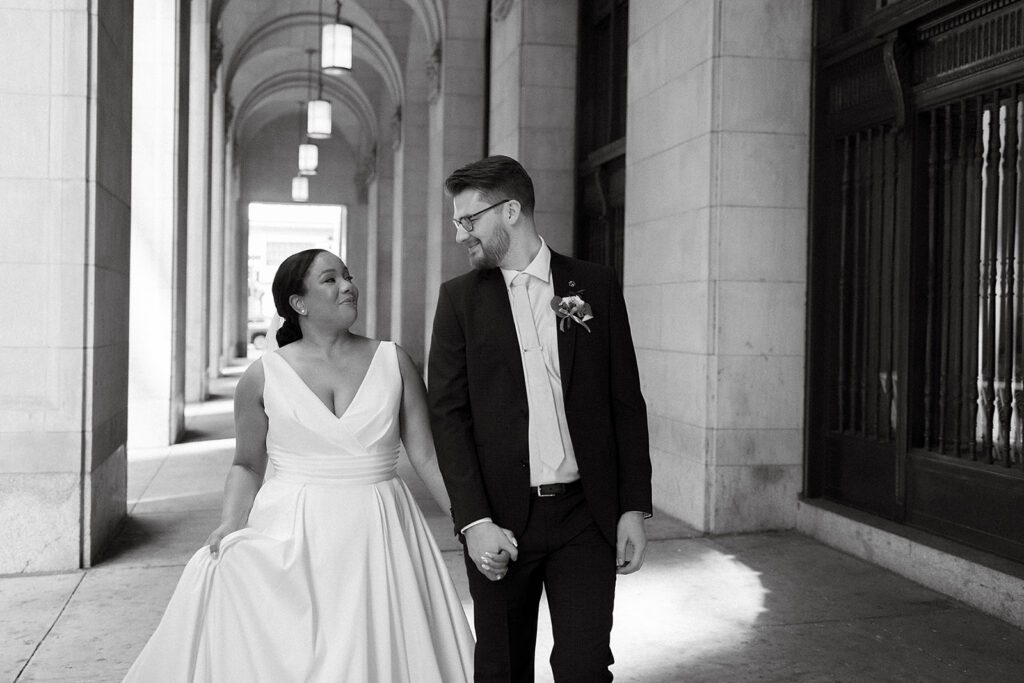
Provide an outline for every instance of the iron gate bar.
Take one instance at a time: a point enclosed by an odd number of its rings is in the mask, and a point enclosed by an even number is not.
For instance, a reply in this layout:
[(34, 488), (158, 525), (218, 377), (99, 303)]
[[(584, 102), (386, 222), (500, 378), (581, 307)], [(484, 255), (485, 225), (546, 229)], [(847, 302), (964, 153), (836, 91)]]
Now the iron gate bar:
[[(999, 342), (998, 314), (999, 304), (999, 227), (998, 220), (1000, 147), (999, 143), (998, 90), (994, 97), (994, 109), (989, 110), (989, 125), (985, 172), (985, 208), (983, 230), (986, 240), (987, 253), (986, 258), (987, 274), (985, 342), (983, 371), (984, 403), (986, 423), (983, 442), (985, 462), (991, 464), (996, 457), (996, 389)], [(985, 117), (980, 117), (983, 126)]]
[[(1017, 259), (1016, 264), (1016, 282), (1018, 290), (1014, 317), (1015, 325), (1014, 370), (1013, 384), (1014, 396), (1014, 411), (1017, 421), (1016, 437), (1013, 451), (1020, 465), (1024, 470), (1024, 290), (1024, 259), (1024, 237), (1018, 233), (1024, 226), (1024, 197), (1017, 196), (1024, 191), (1017, 165), (1021, 162), (1019, 127), (1021, 123), (1021, 96), (1019, 83), (1012, 86), (1012, 115), (1008, 114), (1008, 141), (1008, 149), (1012, 155), (1012, 160), (1009, 164), (1008, 197), (1006, 214), (1015, 225)], [(1019, 28), (1024, 34), (1024, 27)]]
[(877, 386), (875, 380), (878, 364), (879, 327), (880, 309), (879, 274), (877, 270), (881, 261), (881, 236), (879, 228), (879, 221), (883, 178), (879, 168), (881, 159), (878, 149), (882, 134), (871, 127), (869, 133), (868, 181), (870, 190), (866, 210), (866, 222), (865, 229), (868, 236), (869, 254), (866, 266), (867, 298), (867, 313), (865, 319), (865, 359), (863, 373), (861, 379), (864, 386), (864, 399), (865, 404), (864, 427), (866, 435), (870, 438), (877, 438)]
[[(953, 427), (953, 454), (957, 457), (963, 457), (965, 442), (973, 440), (973, 434), (965, 433), (963, 413), (963, 379), (961, 375), (967, 361), (964, 353), (965, 335), (976, 334), (976, 322), (973, 327), (964, 317), (964, 305), (967, 298), (964, 294), (965, 283), (970, 277), (964, 269), (969, 267), (966, 251), (969, 232), (964, 223), (964, 211), (966, 188), (965, 153), (965, 126), (966, 116), (965, 105), (962, 99), (959, 103), (946, 106), (947, 115), (951, 122), (951, 129), (955, 131), (956, 149), (952, 168), (951, 183), (950, 223), (952, 227), (950, 238), (953, 244), (956, 265), (951, 274), (953, 284), (950, 305), (955, 314), (951, 315), (953, 353), (952, 364), (955, 380), (951, 383), (950, 394), (951, 409), (949, 418)], [(968, 373), (973, 377), (977, 372)]]
[(895, 286), (895, 235), (897, 200), (900, 190), (897, 158), (896, 132), (890, 130), (883, 137), (884, 168), (883, 179), (888, 178), (891, 191), (882, 193), (884, 210), (882, 227), (883, 233), (883, 255), (880, 302), (884, 305), (881, 329), (881, 366), (879, 375), (881, 396), (879, 417), (884, 428), (884, 439), (891, 442), (896, 426), (896, 420), (893, 383), (894, 373), (893, 361), (894, 349), (894, 341), (893, 334), (896, 300), (894, 296)]
[(1007, 350), (1007, 362), (1010, 368), (1007, 374), (1010, 397), (1008, 428), (1009, 432), (1004, 466), (1009, 467), (1020, 458), (1021, 420), (1021, 364), (1020, 349), (1022, 338), (1020, 306), (1024, 293), (1020, 291), (1022, 283), (1021, 260), (1022, 239), (1018, 233), (1016, 196), (1018, 180), (1019, 141), (1018, 128), (1018, 84), (1014, 84), (1010, 90), (1010, 98), (1005, 108), (1005, 152), (1003, 158), (1003, 205), (1001, 213), (1005, 231), (1010, 241), (1010, 269), (1013, 279), (1010, 289), (1011, 297), (1008, 308), (1009, 325), (1012, 338)]
[(852, 316), (851, 325), (850, 402), (850, 430), (855, 433), (859, 432), (858, 407), (859, 385), (857, 379), (857, 368), (860, 355), (859, 351), (861, 307), (860, 301), (861, 285), (861, 204), (860, 200), (862, 184), (861, 162), (861, 132), (854, 134), (854, 160), (853, 243), (852, 271), (853, 275), (851, 312)]
[[(937, 220), (936, 214), (937, 148), (937, 111), (933, 109), (930, 113), (928, 168), (928, 243), (926, 317), (925, 351), (926, 355), (924, 389), (924, 424), (923, 428), (925, 448), (930, 448), (932, 443), (932, 422), (933, 396), (932, 378), (934, 335), (935, 322), (934, 309), (936, 305), (935, 289), (936, 285), (935, 267)], [(939, 430), (943, 429), (939, 420)]]
[[(1012, 381), (1013, 365), (1014, 331), (1013, 312), (1015, 235), (1012, 210), (1008, 212), (1007, 199), (1012, 193), (1013, 186), (1010, 182), (1009, 166), (1016, 163), (1011, 146), (1009, 112), (1002, 99), (1001, 92), (997, 91), (992, 116), (995, 121), (997, 136), (994, 146), (1002, 151), (1001, 166), (992, 169), (998, 180), (997, 194), (1002, 200), (998, 213), (999, 231), (1002, 238), (1002, 280), (1000, 290), (1002, 309), (1001, 314), (999, 358), (1000, 364), (998, 384), (999, 429), (998, 460), (1005, 466), (1009, 466), (1011, 458)], [(1004, 111), (1007, 115), (1004, 120)]]
[(841, 186), (840, 217), (840, 257), (839, 280), (839, 318), (837, 404), (839, 420), (838, 431), (842, 433), (846, 431), (847, 427), (845, 394), (847, 389), (847, 382), (846, 378), (847, 368), (845, 343), (847, 332), (846, 316), (847, 280), (846, 274), (847, 260), (847, 240), (849, 216), (850, 178), (850, 136), (843, 136), (843, 164)]
[(950, 382), (950, 368), (952, 320), (950, 301), (952, 296), (952, 281), (951, 274), (955, 268), (954, 256), (950, 253), (953, 245), (949, 237), (952, 230), (950, 205), (952, 196), (948, 189), (952, 186), (952, 119), (948, 105), (943, 116), (943, 139), (942, 212), (943, 220), (941, 234), (943, 255), (941, 264), (942, 284), (941, 302), (943, 308), (941, 318), (942, 323), (940, 335), (941, 351), (939, 371), (939, 431), (938, 448), (941, 453), (947, 453), (948, 401), (948, 391), (947, 387)]

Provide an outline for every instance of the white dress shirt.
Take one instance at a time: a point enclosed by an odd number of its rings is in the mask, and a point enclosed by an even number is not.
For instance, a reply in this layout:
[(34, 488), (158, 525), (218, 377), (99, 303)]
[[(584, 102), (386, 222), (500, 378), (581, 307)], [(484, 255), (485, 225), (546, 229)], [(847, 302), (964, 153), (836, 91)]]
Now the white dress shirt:
[[(565, 456), (555, 470), (543, 464), (536, 453), (531, 453), (530, 464), (530, 486), (552, 483), (567, 483), (579, 479), (579, 473), (566, 420), (558, 351), (558, 329), (556, 316), (551, 306), (551, 300), (555, 296), (550, 267), (551, 251), (541, 238), (541, 248), (531, 263), (522, 271), (501, 269), (510, 298), (512, 281), (521, 271), (530, 276), (526, 285), (538, 337), (542, 347), (542, 353), (555, 406), (561, 442), (544, 445)], [(534, 415), (537, 409), (530, 400), (528, 391), (528, 402), (529, 414)], [(517, 336), (520, 340), (519, 346), (522, 360), (522, 336), (517, 326)]]
[[(541, 248), (531, 263), (522, 271), (501, 269), (511, 303), (511, 282), (521, 272), (530, 274), (527, 289), (539, 340), (543, 349), (543, 355), (555, 405), (558, 425), (562, 443), (550, 444), (551, 448), (560, 450), (565, 455), (556, 470), (546, 466), (534, 452), (530, 454), (530, 486), (552, 483), (568, 483), (579, 479), (579, 472), (566, 419), (558, 353), (558, 329), (556, 316), (551, 306), (551, 300), (555, 295), (550, 266), (551, 252), (542, 238)], [(463, 527), (462, 532), (479, 523), (493, 521), (489, 518), (482, 518)], [(535, 413), (528, 396), (528, 407), (530, 414)], [(522, 361), (522, 347), (521, 341), (519, 346)], [(521, 336), (517, 326), (517, 339)]]

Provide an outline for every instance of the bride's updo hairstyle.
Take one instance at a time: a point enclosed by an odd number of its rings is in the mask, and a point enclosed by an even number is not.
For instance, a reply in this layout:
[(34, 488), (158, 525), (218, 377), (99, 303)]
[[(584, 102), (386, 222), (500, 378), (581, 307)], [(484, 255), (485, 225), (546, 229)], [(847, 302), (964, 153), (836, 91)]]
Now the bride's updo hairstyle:
[(272, 285), (272, 292), (276, 310), (283, 322), (275, 337), (280, 348), (303, 337), (298, 321), (300, 317), (288, 301), (292, 295), (304, 295), (306, 291), (304, 279), (310, 267), (317, 255), (326, 251), (322, 249), (308, 249), (288, 256), (280, 265), (275, 275)]

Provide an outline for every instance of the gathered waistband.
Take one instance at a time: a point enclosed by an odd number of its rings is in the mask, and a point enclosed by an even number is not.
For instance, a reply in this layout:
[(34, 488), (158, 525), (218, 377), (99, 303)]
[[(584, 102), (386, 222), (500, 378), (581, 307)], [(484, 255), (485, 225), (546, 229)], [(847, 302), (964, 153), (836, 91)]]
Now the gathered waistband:
[(293, 484), (337, 487), (348, 486), (371, 485), (391, 480), (398, 476), (397, 468), (385, 473), (377, 473), (360, 476), (349, 473), (325, 473), (321, 472), (315, 473), (301, 472), (276, 469), (270, 481), (276, 481)]
[(299, 454), (274, 450), (268, 454), (275, 471), (274, 479), (293, 484), (336, 486), (375, 484), (395, 478), (397, 474), (398, 452), (384, 452), (373, 454), (347, 455)]

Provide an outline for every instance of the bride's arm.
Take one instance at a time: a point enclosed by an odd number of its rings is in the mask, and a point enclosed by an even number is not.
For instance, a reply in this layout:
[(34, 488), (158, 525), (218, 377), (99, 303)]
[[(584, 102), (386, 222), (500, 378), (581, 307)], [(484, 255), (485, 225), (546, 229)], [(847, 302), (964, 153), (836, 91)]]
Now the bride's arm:
[(263, 403), (264, 370), (261, 361), (256, 361), (243, 374), (236, 388), (234, 403), (234, 416), (236, 436), (236, 446), (234, 459), (226, 480), (221, 523), (211, 534), (207, 541), (212, 555), (216, 557), (219, 551), (221, 538), (243, 527), (246, 522), (255, 497), (262, 483), (267, 463), (266, 440), (268, 422)]
[(450, 513), (450, 500), (438, 467), (435, 449), (430, 426), (424, 383), (415, 365), (405, 350), (398, 346), (397, 351), (403, 382), (403, 394), (400, 413), (401, 438), (412, 465), (443, 512)]

